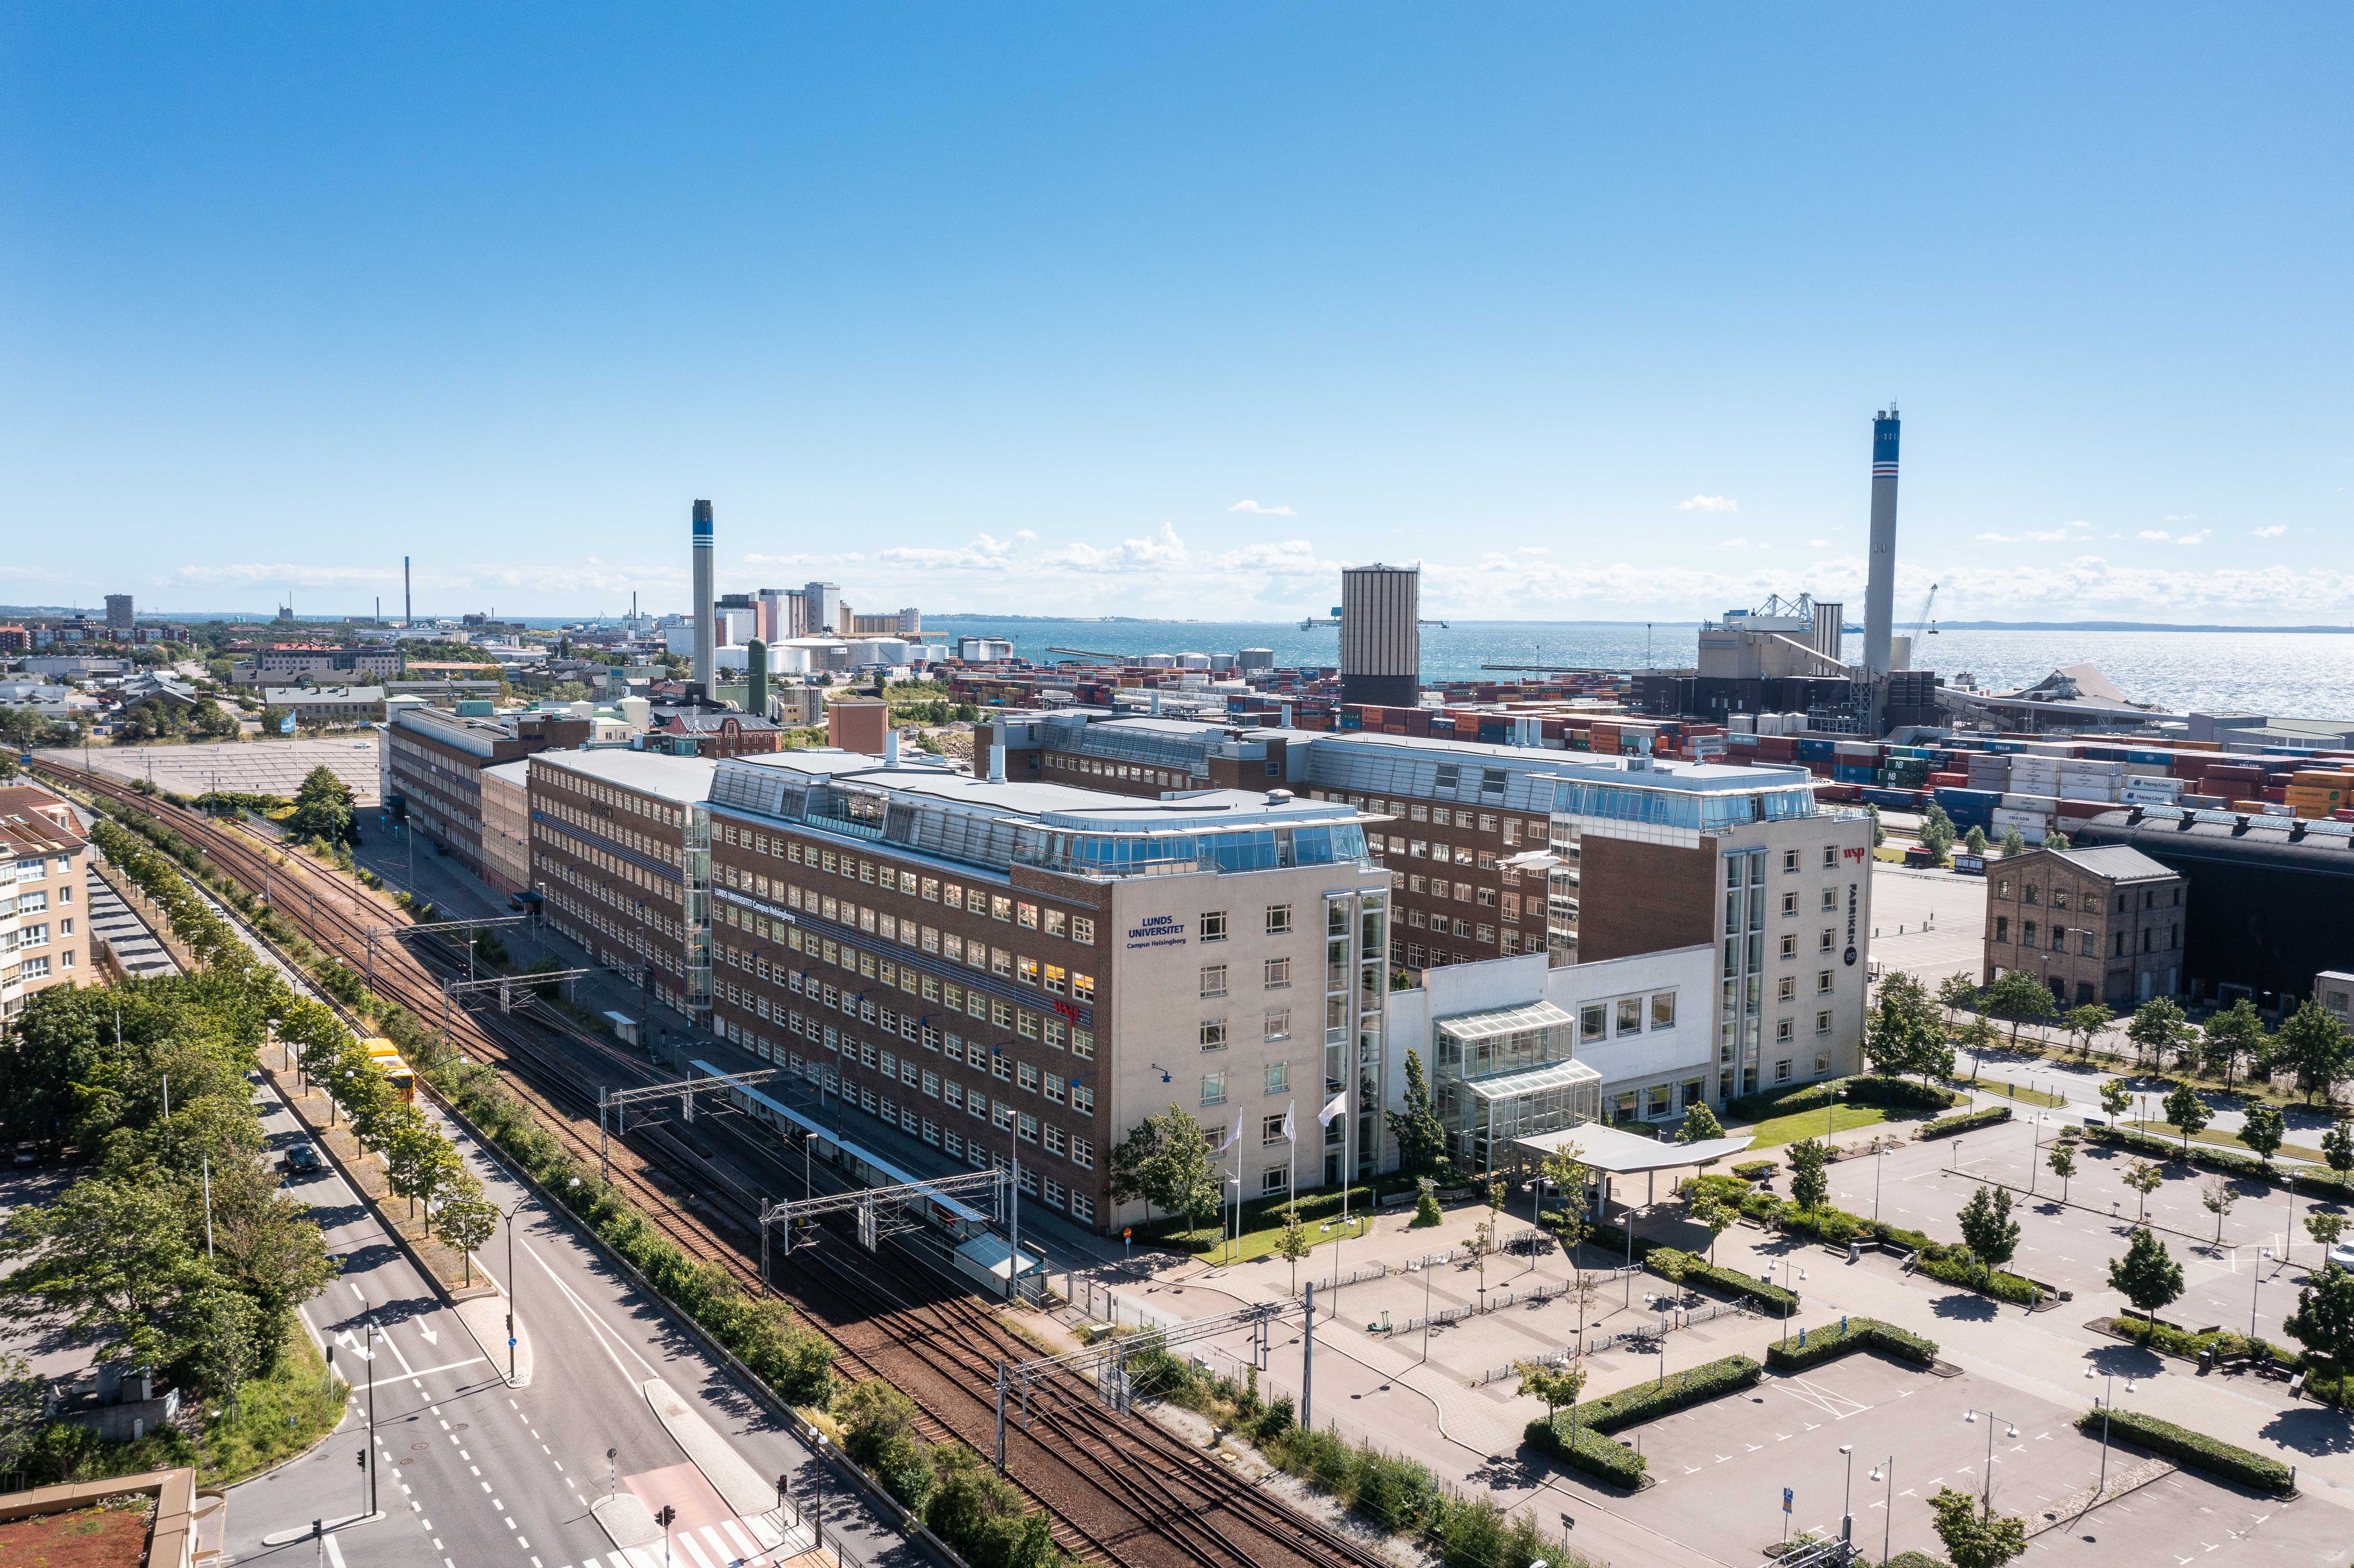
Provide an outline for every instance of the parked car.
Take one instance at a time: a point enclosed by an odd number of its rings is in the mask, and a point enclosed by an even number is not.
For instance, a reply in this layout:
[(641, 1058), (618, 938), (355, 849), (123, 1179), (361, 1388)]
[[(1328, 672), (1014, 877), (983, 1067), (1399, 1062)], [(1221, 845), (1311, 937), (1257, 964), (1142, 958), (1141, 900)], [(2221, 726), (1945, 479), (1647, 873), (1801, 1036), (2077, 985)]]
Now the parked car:
[(283, 1166), (291, 1173), (309, 1173), (317, 1171), (323, 1167), (317, 1150), (309, 1142), (298, 1142), (289, 1147), (284, 1153)]
[(2342, 1241), (2332, 1245), (2328, 1257), (2328, 1264), (2354, 1272), (2354, 1242)]

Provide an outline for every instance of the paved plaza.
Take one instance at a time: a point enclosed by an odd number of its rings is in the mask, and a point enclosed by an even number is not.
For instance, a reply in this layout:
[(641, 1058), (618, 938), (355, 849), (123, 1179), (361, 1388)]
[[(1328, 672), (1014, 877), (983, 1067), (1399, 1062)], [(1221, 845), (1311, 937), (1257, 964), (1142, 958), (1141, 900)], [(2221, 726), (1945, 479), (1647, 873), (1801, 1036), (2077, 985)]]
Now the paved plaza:
[(238, 793), (275, 794), (291, 799), (310, 769), (325, 765), (352, 789), (355, 804), (372, 807), (379, 802), (378, 747), (372, 734), (329, 738), (262, 740), (180, 746), (170, 745), (49, 749), (38, 754), (43, 760), (78, 769), (85, 766), (121, 780), (152, 779), (160, 789), (191, 796), (215, 789)]
[(1870, 951), (1874, 966), (1884, 971), (1902, 970), (1912, 973), (1932, 991), (1947, 973), (1978, 975), (1982, 968), (1987, 887), (1983, 877), (1960, 875), (1947, 871), (1909, 870), (1877, 862), (1872, 889), (1873, 934)]

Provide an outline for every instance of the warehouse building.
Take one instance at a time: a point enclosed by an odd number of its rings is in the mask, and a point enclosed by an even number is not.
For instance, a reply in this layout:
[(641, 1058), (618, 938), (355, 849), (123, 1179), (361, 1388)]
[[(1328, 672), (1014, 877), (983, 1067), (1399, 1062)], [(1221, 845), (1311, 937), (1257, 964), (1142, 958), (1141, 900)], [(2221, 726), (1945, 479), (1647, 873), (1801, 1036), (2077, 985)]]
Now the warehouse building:
[(1990, 985), (2000, 973), (2022, 969), (2045, 980), (2059, 1009), (2103, 1002), (2120, 1014), (2156, 996), (2176, 996), (2182, 979), (2187, 882), (2182, 875), (2132, 847), (2112, 844), (2005, 857), (1988, 868), (1983, 982)]

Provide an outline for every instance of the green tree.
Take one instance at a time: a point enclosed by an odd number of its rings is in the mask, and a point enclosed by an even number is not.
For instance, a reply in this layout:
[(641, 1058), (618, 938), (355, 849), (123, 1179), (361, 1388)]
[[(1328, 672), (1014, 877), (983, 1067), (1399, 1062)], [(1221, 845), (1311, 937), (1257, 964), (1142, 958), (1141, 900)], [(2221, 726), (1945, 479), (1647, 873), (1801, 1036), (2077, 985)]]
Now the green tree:
[[(1113, 1153), (1114, 1198), (1140, 1197), (1152, 1206), (1185, 1219), (1190, 1229), (1217, 1213), (1222, 1192), (1207, 1132), (1191, 1114), (1172, 1102), (1167, 1112), (1146, 1118)], [(1140, 1140), (1140, 1150), (1123, 1162), (1123, 1150)]]
[(553, 683), (545, 694), (549, 701), (566, 703), (591, 700), (592, 694), (588, 684), (576, 681), (565, 681)]
[(1956, 831), (1950, 818), (1941, 806), (1932, 802), (1924, 814), (1918, 834), (1920, 843), (1929, 851), (1933, 858), (1942, 863), (1951, 850), (1956, 837)]
[(357, 840), (352, 791), (332, 770), (323, 765), (309, 770), (298, 789), (292, 810), (285, 824), (290, 836), (300, 839), (318, 838), (332, 845)]
[(1416, 1213), (1410, 1225), (1419, 1228), (1437, 1225), (1444, 1223), (1444, 1214), (1436, 1197), (1434, 1179), (1427, 1177), (1417, 1179), (1417, 1193)]
[(1689, 1210), (1691, 1220), (1708, 1230), (1710, 1236), (1709, 1260), (1713, 1264), (1714, 1246), (1720, 1234), (1734, 1224), (1740, 1215), (1737, 1209), (1713, 1197), (1704, 1195)]
[(2000, 848), (2003, 857), (2007, 858), (2026, 853), (2030, 848), (2020, 830), (2014, 826), (2006, 829), (2000, 838)]
[(1425, 1175), (1437, 1169), (1445, 1154), (1445, 1128), (1435, 1113), (1425, 1067), (1417, 1052), (1409, 1046), (1404, 1061), (1405, 1082), (1401, 1109), (1385, 1112), (1386, 1122), (1398, 1148), (1399, 1170), (1408, 1175)]
[(2066, 1203), (2069, 1183), (2077, 1169), (2072, 1144), (2064, 1140), (2055, 1140), (2051, 1146), (2046, 1163), (2049, 1170), (2063, 1182), (2062, 1203)]
[(1825, 1144), (1811, 1136), (1799, 1139), (1789, 1146), (1788, 1156), (1792, 1172), (1792, 1202), (1803, 1212), (1812, 1213), (1819, 1209), (1829, 1194), (1826, 1171), (1828, 1150)]
[(1999, 1568), (2025, 1552), (2027, 1542), (2025, 1522), (2018, 1517), (1980, 1517), (1977, 1500), (1970, 1494), (1942, 1487), (1931, 1502), (1935, 1517), (1935, 1527), (1953, 1568)]
[(2354, 1123), (2342, 1118), (2334, 1122), (2332, 1127), (2322, 1136), (2321, 1144), (2326, 1162), (2331, 1170), (2342, 1174), (2354, 1170)]
[(2137, 1223), (2146, 1218), (2147, 1197), (2163, 1182), (2163, 1173), (2159, 1167), (2147, 1160), (2136, 1160), (2130, 1161), (2122, 1180), (2126, 1186), (2137, 1192), (2140, 1200), (2137, 1211)]
[(2008, 1189), (1991, 1189), (1982, 1184), (1958, 1213), (1957, 1219), (1965, 1244), (1986, 1269), (1986, 1281), (1990, 1287), (1992, 1275), (2014, 1256), (2021, 1226), (2010, 1218), (2011, 1198)]
[(2334, 1212), (2323, 1210), (2312, 1210), (2306, 1215), (2305, 1224), (2310, 1236), (2327, 1252), (2337, 1245), (2345, 1224), (2345, 1216)]
[(1541, 1161), (1540, 1173), (1563, 1197), (1562, 1208), (1545, 1213), (1545, 1222), (1559, 1240), (1575, 1275), (1578, 1270), (1578, 1248), (1589, 1233), (1591, 1224), (1586, 1198), (1589, 1168), (1582, 1161), (1580, 1146), (1569, 1141), (1546, 1154)]
[(1867, 803), (1865, 809), (1871, 823), (1872, 847), (1877, 849), (1884, 844), (1886, 837), (1879, 809), (1876, 804)]
[(2168, 1119), (2177, 1125), (2181, 1133), (2181, 1145), (2186, 1160), (2189, 1138), (2204, 1129), (2212, 1118), (2210, 1108), (2189, 1082), (2179, 1085), (2164, 1100), (2163, 1107)]
[(2068, 835), (2063, 832), (2053, 832), (2046, 833), (2042, 842), (2042, 848), (2057, 852), (2065, 851), (2071, 848), (2072, 844)]
[(1543, 1401), (1547, 1407), (1547, 1425), (1550, 1428), (1554, 1422), (1556, 1411), (1564, 1405), (1574, 1408), (1588, 1376), (1582, 1366), (1556, 1367), (1524, 1360), (1514, 1366), (1521, 1378), (1516, 1393), (1522, 1397), (1533, 1397)]
[(1982, 857), (1987, 853), (1988, 846), (1988, 837), (1983, 828), (1973, 824), (1965, 836), (1964, 842), (1965, 847), (1969, 853)]
[(465, 1282), (470, 1287), (472, 1253), (490, 1241), (495, 1233), (502, 1213), (496, 1205), (481, 1197), (470, 1197), (445, 1202), (434, 1224), (442, 1240), (466, 1255)]
[(2023, 1023), (2043, 1023), (2054, 1015), (2055, 1008), (2051, 991), (2037, 976), (2023, 970), (2012, 969), (2000, 974), (1985, 991), (1982, 1005), (1988, 1015), (2010, 1022), (2010, 1044), (2016, 1049), (2020, 1026)]
[(462, 1161), (448, 1139), (420, 1117), (405, 1122), (387, 1139), (384, 1150), (387, 1170), (387, 1184), (393, 1192), (408, 1200), (410, 1215), (414, 1215), (419, 1200), (424, 1201), (429, 1217), (433, 1202), (464, 1171)]
[(0, 1351), (0, 1475), (14, 1474), (32, 1445), (37, 1431), (45, 1425), (48, 1380), (34, 1375), (27, 1360), (20, 1353)]
[(2109, 1261), (2108, 1283), (2134, 1306), (2145, 1311), (2154, 1333), (2154, 1312), (2179, 1297), (2183, 1287), (2182, 1267), (2171, 1258), (2165, 1247), (2146, 1226), (2137, 1225), (2131, 1234), (2126, 1255)]
[(885, 1482), (885, 1487), (906, 1506), (920, 1510), (935, 1489), (935, 1476), (913, 1431), (917, 1406), (907, 1395), (879, 1378), (861, 1381), (835, 1394), (833, 1411), (843, 1428), (843, 1451)]
[(1940, 1004), (1948, 1010), (1950, 1022), (1951, 1015), (1976, 1011), (1980, 1004), (1980, 988), (1973, 976), (1967, 972), (1957, 971), (1941, 978), (1935, 994)]
[(2274, 1039), (2274, 1057), (2278, 1067), (2294, 1072), (2308, 1106), (2316, 1090), (2334, 1090), (2334, 1086), (2348, 1076), (2350, 1059), (2354, 1059), (2354, 1035), (2309, 997), (2285, 1023)]
[(190, 726), (196, 735), (210, 739), (231, 737), (240, 731), (237, 717), (224, 710), (215, 699), (206, 696), (194, 705), (190, 715)]
[(2169, 998), (2155, 997), (2138, 1006), (2126, 1028), (2126, 1036), (2135, 1047), (2137, 1058), (2151, 1070), (2165, 1068), (2170, 1055), (2179, 1053), (2193, 1039), (2193, 1032), (2182, 1009)]
[(2327, 1265), (2299, 1290), (2297, 1308), (2284, 1321), (2284, 1330), (2313, 1355), (2328, 1362), (2342, 1376), (2354, 1366), (2354, 1275), (2334, 1265)]
[(2089, 1055), (2093, 1041), (2115, 1021), (2114, 1012), (2105, 1003), (2093, 1002), (2080, 1005), (2068, 1011), (2062, 1019), (2062, 1025), (2072, 1039), (2079, 1041), (2080, 1054)]
[(2247, 998), (2242, 998), (2209, 1020), (2205, 1027), (2201, 1054), (2203, 1070), (2211, 1075), (2221, 1075), (2229, 1093), (2237, 1064), (2244, 1058), (2253, 1071), (2253, 1065), (2264, 1058), (2268, 1037), (2260, 1014)]
[(1686, 1114), (1676, 1141), (1686, 1144), (1719, 1139), (1724, 1136), (1723, 1126), (1712, 1111), (1704, 1103), (1692, 1106)]
[(2285, 1118), (2279, 1108), (2264, 1102), (2257, 1102), (2248, 1106), (2240, 1133), (2241, 1141), (2268, 1163), (2285, 1141), (2286, 1130)]
[(141, 1364), (160, 1367), (176, 1360), (186, 1349), (181, 1310), (184, 1298), (206, 1280), (198, 1234), (193, 1234), (182, 1194), (167, 1185), (113, 1175), (97, 1175), (75, 1181), (52, 1204), (19, 1206), (0, 1227), (0, 1262), (18, 1265), (0, 1281), (0, 1293), (18, 1302), (17, 1320), (120, 1341)]
[(1931, 1075), (1951, 1073), (1952, 1053), (1946, 1043), (1946, 1022), (1937, 1005), (1915, 977), (1902, 970), (1890, 973), (1881, 983), (1866, 1019), (1864, 1051), (1875, 1072), (1893, 1076), (1920, 1075), (1925, 1084)]
[(1312, 1248), (1312, 1242), (1305, 1223), (1295, 1209), (1287, 1214), (1276, 1242), (1275, 1252), (1290, 1265), (1291, 1288), (1293, 1294), (1298, 1294), (1297, 1267), (1299, 1263), (1309, 1256)]
[(2112, 1077), (2103, 1080), (2097, 1092), (2100, 1102), (2112, 1122), (2123, 1118), (2132, 1107), (2134, 1096), (2130, 1086), (2121, 1078)]
[[(1980, 1015), (1972, 1017), (1961, 1033), (1957, 1044), (1969, 1051), (1973, 1062), (1972, 1085), (1977, 1083), (1985, 1054), (2003, 1044), (2001, 1033), (1990, 1019)], [(1945, 1075), (1950, 1076), (1953, 1069), (1953, 1052), (1948, 1050), (1944, 1054)]]

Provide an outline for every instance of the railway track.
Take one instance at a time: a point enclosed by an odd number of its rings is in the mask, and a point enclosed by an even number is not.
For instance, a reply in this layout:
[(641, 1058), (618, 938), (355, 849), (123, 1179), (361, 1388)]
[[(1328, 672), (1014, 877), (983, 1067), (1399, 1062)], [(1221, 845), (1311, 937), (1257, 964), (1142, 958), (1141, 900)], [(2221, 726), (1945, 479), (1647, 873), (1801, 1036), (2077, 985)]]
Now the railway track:
[[(1134, 1568), (1392, 1568), (1389, 1560), (1261, 1491), (1146, 1417), (1104, 1410), (1084, 1381), (1061, 1373), (1033, 1381), (1030, 1423), (1007, 1419), (1007, 1478), (1047, 1513), (1056, 1543), (1075, 1556)], [(802, 1288), (790, 1294), (805, 1323), (829, 1339), (845, 1372), (883, 1378), (917, 1400), (920, 1436), (963, 1442), (986, 1457), (994, 1447), (996, 1365), (1031, 1360), (1035, 1350), (896, 1242), (885, 1242), (893, 1269), (839, 1261), (848, 1238), (829, 1230), (839, 1245), (798, 1250)], [(357, 896), (294, 854), (281, 865), (269, 848), (211, 819), (95, 776), (36, 763), (58, 779), (161, 821), (200, 847), (218, 869), (270, 903), (319, 948), (370, 976), (373, 988), (430, 1028), (445, 1004), (435, 973), (463, 974), (464, 950), (430, 937), (371, 948), (369, 927), (393, 918), (381, 909), (362, 914)], [(735, 1169), (666, 1126), (640, 1127), (610, 1140), (611, 1178), (686, 1255), (717, 1264), (748, 1288), (774, 1288), (758, 1277), (758, 1214), (764, 1192), (795, 1190), (802, 1179), (775, 1149), (706, 1121), (697, 1131), (726, 1141), (742, 1164)], [(658, 1079), (643, 1060), (579, 1029), (536, 1000), (516, 1015), (451, 1011), (450, 1043), (473, 1058), (500, 1065), (505, 1085), (580, 1161), (598, 1160), (597, 1085), (637, 1088)]]

